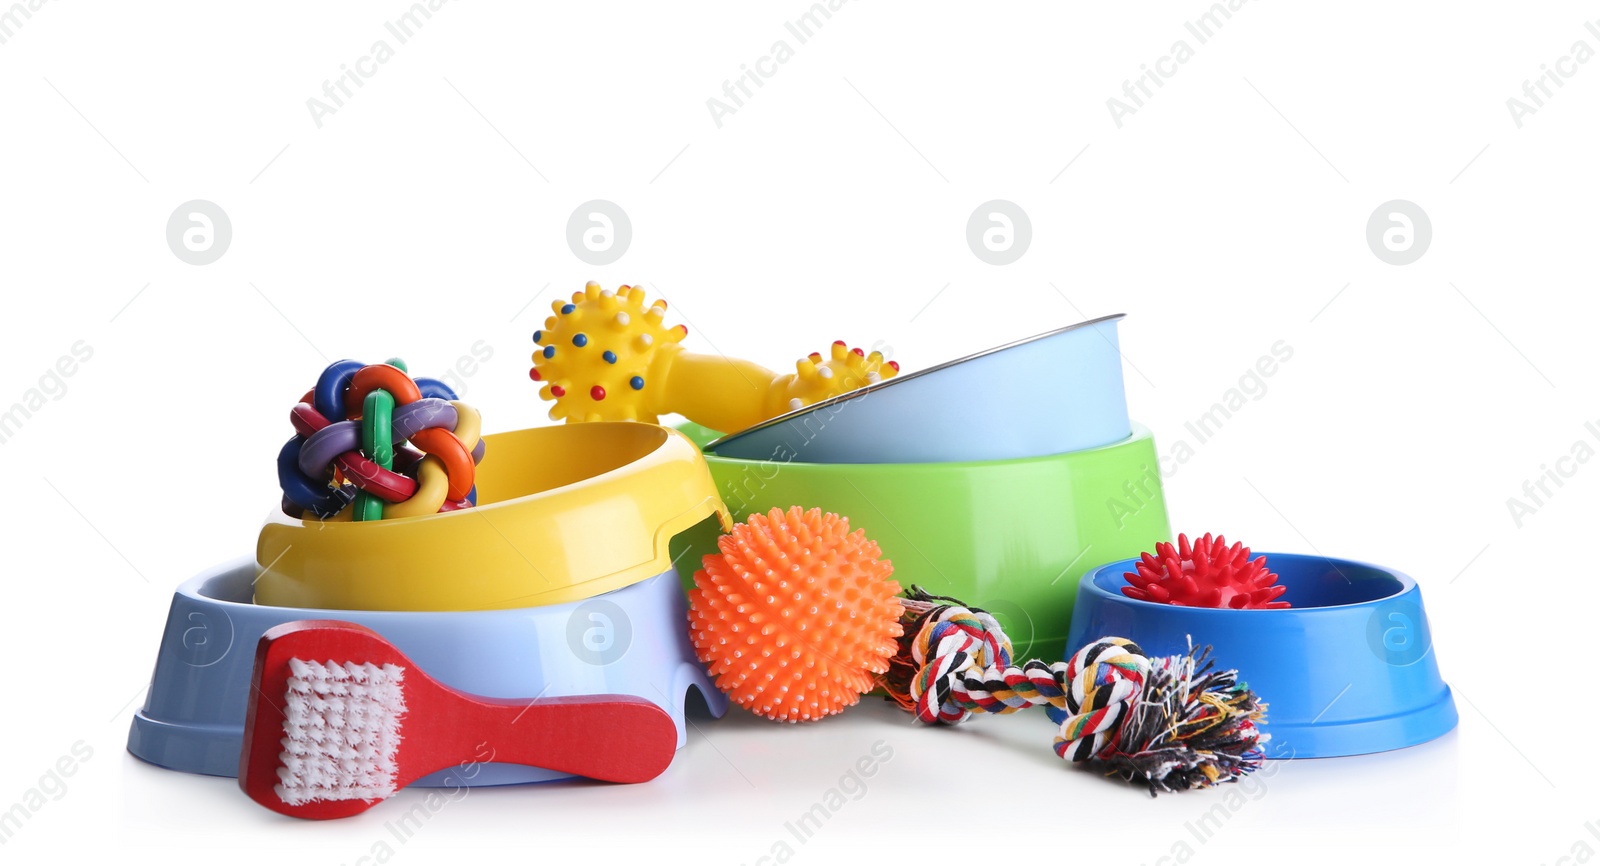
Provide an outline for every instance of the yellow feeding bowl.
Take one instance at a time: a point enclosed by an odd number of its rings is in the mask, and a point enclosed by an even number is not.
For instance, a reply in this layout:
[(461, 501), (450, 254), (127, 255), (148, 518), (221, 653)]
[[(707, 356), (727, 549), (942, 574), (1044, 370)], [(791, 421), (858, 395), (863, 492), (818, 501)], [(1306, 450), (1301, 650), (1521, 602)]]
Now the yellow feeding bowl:
[(672, 569), (668, 543), (674, 535), (717, 513), (727, 529), (732, 524), (699, 449), (679, 432), (654, 425), (630, 422), (599, 422), (535, 428), (485, 436), (486, 453), (477, 473), (477, 507), (416, 517), (354, 522), (296, 519), (275, 511), (262, 528), (257, 545), (255, 602), (274, 606), (377, 611), (459, 611), (517, 608), (574, 601), (618, 589)]

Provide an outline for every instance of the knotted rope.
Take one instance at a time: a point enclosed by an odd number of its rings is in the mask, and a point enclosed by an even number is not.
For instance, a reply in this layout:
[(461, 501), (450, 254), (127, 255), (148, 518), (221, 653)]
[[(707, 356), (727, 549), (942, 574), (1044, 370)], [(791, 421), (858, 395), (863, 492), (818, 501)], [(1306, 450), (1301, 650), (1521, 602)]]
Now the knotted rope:
[(1268, 738), (1254, 724), (1264, 717), (1265, 706), (1228, 671), (1213, 671), (1204, 653), (1150, 659), (1133, 641), (1109, 636), (1085, 645), (1065, 661), (1011, 663), (1011, 642), (994, 616), (914, 588), (905, 600), (905, 632), (885, 682), (891, 698), (925, 724), (957, 724), (976, 714), (1009, 714), (1034, 706), (1055, 707), (1061, 717), (1054, 745), (1057, 755), (1072, 762), (1101, 761), (1113, 775), (1146, 781), (1152, 792), (1205, 786), (1234, 779), (1259, 767), (1262, 756), (1258, 746)]

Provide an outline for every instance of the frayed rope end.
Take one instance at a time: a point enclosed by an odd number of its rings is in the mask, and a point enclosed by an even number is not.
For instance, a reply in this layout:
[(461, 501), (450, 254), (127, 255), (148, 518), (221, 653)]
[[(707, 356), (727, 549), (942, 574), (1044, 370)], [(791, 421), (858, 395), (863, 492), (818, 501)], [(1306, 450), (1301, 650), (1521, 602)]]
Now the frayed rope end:
[(1246, 684), (1238, 682), (1236, 670), (1215, 670), (1208, 646), (1188, 653), (1151, 659), (1144, 683), (1110, 746), (1086, 760), (1108, 775), (1147, 786), (1151, 795), (1208, 787), (1237, 780), (1261, 768), (1264, 757), (1262, 747), (1271, 737), (1259, 728), (1265, 721), (1267, 706)]

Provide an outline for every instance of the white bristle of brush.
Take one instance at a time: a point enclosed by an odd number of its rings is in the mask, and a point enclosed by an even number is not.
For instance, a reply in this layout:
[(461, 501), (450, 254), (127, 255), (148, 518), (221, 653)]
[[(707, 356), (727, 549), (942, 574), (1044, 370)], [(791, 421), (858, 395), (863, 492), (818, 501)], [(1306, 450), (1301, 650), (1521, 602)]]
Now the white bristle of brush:
[(403, 689), (404, 668), (391, 664), (382, 665), (306, 661), (296, 658), (289, 660), (291, 675), (285, 700), (284, 738), (278, 773), (280, 783), (273, 790), (291, 807), (319, 801), (384, 799), (396, 793), (397, 756), (402, 718), (406, 711)]

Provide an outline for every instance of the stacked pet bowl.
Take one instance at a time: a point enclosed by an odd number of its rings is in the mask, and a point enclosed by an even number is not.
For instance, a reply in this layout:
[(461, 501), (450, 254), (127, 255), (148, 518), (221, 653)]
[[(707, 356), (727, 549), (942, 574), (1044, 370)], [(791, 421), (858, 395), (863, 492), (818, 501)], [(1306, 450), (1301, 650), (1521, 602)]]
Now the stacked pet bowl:
[[(1117, 332), (1120, 314), (1076, 324), (921, 371), (904, 374), (795, 411), (727, 436), (689, 425), (682, 429), (702, 444), (719, 493), (736, 520), (795, 504), (840, 513), (879, 543), (902, 586), (914, 585), (991, 610), (1011, 634), (1018, 657), (1059, 656), (1065, 647), (1077, 579), (1095, 564), (1133, 556), (1170, 533), (1153, 436), (1128, 418)], [(714, 533), (705, 529), (681, 544), (695, 558), (714, 551)]]
[[(697, 446), (674, 431), (641, 423), (596, 423), (531, 429), (486, 436), (487, 453), (477, 475), (478, 506), (434, 515), (361, 522), (302, 520), (275, 511), (261, 531), (256, 557), (208, 570), (179, 587), (173, 598), (146, 704), (134, 717), (128, 747), (134, 755), (165, 768), (221, 776), (237, 775), (256, 646), (267, 629), (295, 620), (346, 620), (374, 629), (434, 678), (451, 687), (482, 696), (512, 699), (608, 694), (644, 697), (674, 717), (681, 747), (686, 737), (684, 710), (689, 691), (697, 691), (714, 716), (724, 713), (727, 699), (706, 678), (684, 631), (686, 605), (669, 551), (672, 536), (711, 517), (729, 524)], [(418, 784), (440, 786), (511, 784), (559, 778), (553, 771), (519, 765), (486, 764), (466, 779), (436, 774)]]

